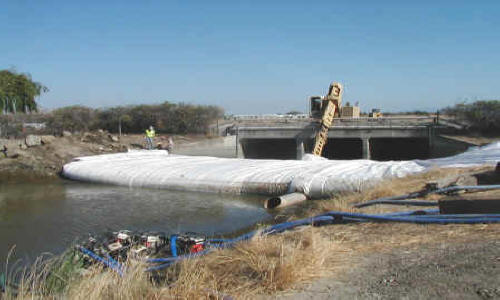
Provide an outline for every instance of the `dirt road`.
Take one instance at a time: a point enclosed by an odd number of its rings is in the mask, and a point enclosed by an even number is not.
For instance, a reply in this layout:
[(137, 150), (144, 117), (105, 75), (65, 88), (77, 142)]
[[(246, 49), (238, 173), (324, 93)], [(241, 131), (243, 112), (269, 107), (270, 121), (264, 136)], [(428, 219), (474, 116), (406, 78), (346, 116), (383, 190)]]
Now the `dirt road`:
[(445, 299), (500, 299), (500, 240), (472, 239), (458, 244), (437, 242), (417, 248), (400, 248), (388, 253), (367, 255), (359, 258), (359, 263), (355, 265), (339, 278), (323, 278), (303, 287), (305, 290), (296, 290), (269, 298), (290, 299)]

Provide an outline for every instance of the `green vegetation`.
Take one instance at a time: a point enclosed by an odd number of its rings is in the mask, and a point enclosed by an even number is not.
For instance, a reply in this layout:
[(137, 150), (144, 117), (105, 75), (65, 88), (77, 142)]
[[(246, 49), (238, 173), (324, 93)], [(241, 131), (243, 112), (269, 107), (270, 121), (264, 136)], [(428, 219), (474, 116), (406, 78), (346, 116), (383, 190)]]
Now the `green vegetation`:
[(73, 131), (85, 131), (103, 129), (110, 132), (141, 133), (152, 124), (158, 132), (179, 134), (194, 133), (205, 133), (209, 125), (217, 119), (223, 117), (224, 113), (223, 109), (215, 106), (208, 106), (184, 104), (178, 104), (166, 102), (156, 105), (143, 105), (119, 107), (115, 107), (104, 109), (96, 109), (80, 106), (73, 106), (61, 108), (53, 111), (48, 115), (47, 122), (48, 127), (57, 132), (64, 130)]
[(60, 108), (48, 113), (31, 114), (27, 115), (18, 113), (36, 112), (39, 108), (35, 98), (48, 91), (46, 86), (32, 80), (29, 74), (24, 74), (8, 70), (0, 70), (0, 108), (3, 113), (0, 117), (0, 136), (17, 136), (25, 133), (24, 123), (46, 123), (46, 133), (59, 134), (65, 130), (73, 132), (103, 129), (111, 132), (142, 133), (144, 129), (152, 125), (158, 132), (179, 134), (194, 133), (203, 133), (207, 132), (209, 124), (224, 116), (224, 111), (221, 107), (203, 105), (179, 104), (167, 102), (156, 105), (146, 105), (124, 106), (101, 109), (95, 109), (83, 106), (72, 106)]
[(166, 102), (156, 105), (141, 105), (95, 109), (83, 106), (70, 106), (57, 109), (47, 113), (15, 114), (0, 115), (0, 136), (19, 136), (29, 133), (29, 128), (23, 128), (24, 123), (42, 123), (46, 125), (45, 129), (35, 132), (41, 134), (60, 134), (64, 131), (77, 132), (91, 131), (101, 129), (114, 133), (141, 133), (152, 124), (159, 133), (181, 134), (194, 133), (207, 133), (210, 124), (224, 116), (224, 111), (221, 107), (204, 105), (178, 104)]
[(424, 116), (428, 116), (434, 113), (426, 111), (420, 110), (415, 110), (413, 111), (395, 112), (387, 112), (383, 111), (382, 113), (387, 116), (396, 115), (409, 115)]
[(286, 115), (299, 115), (304, 113), (302, 112), (297, 110), (293, 110), (288, 112), (287, 111)]
[(486, 100), (484, 101), (478, 101), (469, 104), (465, 103), (456, 104), (455, 106), (446, 108), (442, 111), (445, 114), (454, 116), (458, 120), (467, 121), (470, 125), (470, 129), (476, 131), (487, 134), (498, 134), (500, 127), (500, 100)]
[(76, 280), (80, 279), (81, 273), (85, 266), (85, 262), (83, 256), (75, 248), (71, 248), (59, 256), (47, 257), (43, 255), (37, 258), (35, 262), (29, 267), (20, 267), (15, 264), (12, 269), (8, 264), (5, 268), (6, 273), (0, 273), (0, 299), (3, 295), (7, 299), (23, 298), (24, 293), (34, 296), (42, 297), (48, 295), (56, 295), (64, 292), (66, 288)]
[(7, 70), (0, 70), (0, 108), (4, 113), (9, 112), (15, 113), (18, 112), (25, 112), (37, 111), (37, 105), (35, 98), (48, 91), (48, 88), (37, 82), (32, 81), (30, 74), (23, 74)]

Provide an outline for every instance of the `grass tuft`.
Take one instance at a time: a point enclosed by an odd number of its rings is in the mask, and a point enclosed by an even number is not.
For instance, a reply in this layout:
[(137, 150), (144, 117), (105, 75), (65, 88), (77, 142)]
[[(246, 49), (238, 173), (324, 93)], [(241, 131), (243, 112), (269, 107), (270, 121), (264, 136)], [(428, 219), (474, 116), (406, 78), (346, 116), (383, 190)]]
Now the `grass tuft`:
[[(497, 238), (500, 224), (476, 225), (432, 225), (363, 223), (318, 227), (303, 227), (274, 236), (255, 237), (249, 241), (238, 243), (235, 248), (217, 250), (205, 256), (183, 261), (158, 274), (144, 273), (145, 263), (130, 260), (125, 262), (126, 270), (123, 277), (108, 269), (95, 265), (87, 269), (81, 269), (81, 256), (70, 252), (56, 259), (45, 261), (41, 259), (17, 278), (22, 278), (17, 293), (8, 291), (2, 295), (6, 299), (44, 298), (101, 299), (224, 299), (226, 295), (238, 298), (252, 298), (260, 294), (274, 294), (296, 288), (319, 277), (341, 278), (347, 269), (354, 268), (370, 253), (388, 253), (395, 248), (416, 249), (427, 244), (445, 245), (454, 242), (493, 239)], [(402, 194), (420, 190), (428, 182), (473, 171), (485, 170), (485, 168), (470, 169), (440, 169), (399, 179), (389, 180), (365, 192), (335, 195), (332, 199), (315, 201), (304, 206), (307, 210), (295, 210), (295, 214), (290, 219), (316, 214), (330, 210), (353, 211), (352, 204), (386, 196)], [(380, 206), (360, 210), (369, 214), (409, 208)]]

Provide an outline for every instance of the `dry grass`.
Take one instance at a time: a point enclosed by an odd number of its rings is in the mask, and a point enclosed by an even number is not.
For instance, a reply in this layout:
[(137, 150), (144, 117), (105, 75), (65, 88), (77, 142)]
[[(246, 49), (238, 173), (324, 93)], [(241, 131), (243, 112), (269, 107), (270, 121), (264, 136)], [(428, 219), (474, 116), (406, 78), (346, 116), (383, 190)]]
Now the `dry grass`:
[[(425, 187), (426, 182), (436, 181), (465, 174), (470, 174), (492, 170), (492, 167), (473, 167), (471, 168), (449, 168), (433, 169), (428, 172), (412, 175), (402, 178), (397, 178), (386, 180), (372, 188), (362, 192), (336, 195), (332, 199), (315, 201), (313, 208), (309, 208), (305, 215), (315, 215), (324, 212), (333, 210), (342, 211), (361, 211), (351, 207), (355, 203), (364, 202), (382, 197), (399, 195), (418, 191)], [(368, 213), (378, 213), (404, 209), (405, 211), (409, 207), (391, 206), (375, 206), (364, 208), (362, 211)], [(430, 195), (424, 199), (433, 200), (440, 198), (437, 195)]]
[(181, 262), (167, 270), (161, 280), (152, 280), (151, 275), (144, 272), (145, 264), (132, 261), (127, 261), (125, 275), (121, 277), (112, 271), (95, 266), (89, 269), (82, 275), (74, 275), (64, 290), (58, 293), (48, 291), (42, 284), (47, 273), (33, 270), (26, 278), (17, 295), (3, 295), (7, 298), (20, 299), (44, 296), (48, 298), (59, 297), (74, 299), (213, 299), (223, 299), (227, 294), (239, 298), (250, 298), (258, 294), (268, 294), (288, 289), (298, 282), (309, 280), (331, 273), (330, 253), (342, 251), (342, 245), (334, 239), (324, 237), (320, 231), (309, 227), (301, 230), (274, 236), (260, 237), (238, 244), (235, 248), (216, 251), (206, 256)]
[[(274, 294), (291, 289), (319, 277), (327, 276), (336, 279), (341, 279), (348, 268), (356, 268), (370, 253), (387, 253), (396, 248), (415, 249), (430, 244), (443, 245), (465, 241), (472, 242), (482, 239), (496, 239), (500, 228), (499, 224), (468, 226), (470, 225), (428, 225), (367, 223), (356, 225), (343, 225), (313, 228), (309, 227), (275, 236), (254, 239), (240, 244), (236, 248), (217, 251), (204, 257), (184, 261), (168, 270), (164, 279), (154, 283), (144, 269), (144, 265), (128, 261), (125, 276), (119, 277), (116, 273), (96, 267), (89, 270), (84, 276), (75, 278), (61, 294), (46, 294), (50, 299), (54, 296), (75, 299), (223, 299), (227, 295), (240, 299), (249, 299), (261, 294)], [(17, 298), (22, 299), (32, 297), (28, 289)]]
[(314, 230), (309, 229), (295, 234), (289, 233), (273, 237), (256, 238), (247, 243), (243, 243), (235, 248), (218, 251), (207, 257), (183, 262), (179, 269), (176, 282), (170, 291), (176, 296), (188, 296), (188, 298), (209, 293), (228, 294), (241, 297), (264, 293), (271, 293), (288, 289), (295, 283), (325, 275), (328, 269), (326, 264), (329, 251), (336, 247), (335, 242), (324, 238)]
[[(257, 237), (247, 242), (240, 243), (234, 248), (215, 251), (206, 256), (184, 261), (168, 269), (161, 280), (152, 280), (149, 274), (143, 272), (144, 265), (131, 261), (127, 263), (127, 270), (124, 276), (120, 277), (112, 271), (92, 267), (84, 276), (74, 276), (62, 292), (54, 293), (43, 290), (40, 276), (33, 276), (26, 282), (24, 292), (17, 298), (27, 298), (31, 296), (30, 291), (43, 292), (49, 297), (59, 297), (78, 299), (223, 299), (227, 294), (237, 298), (252, 298), (259, 294), (273, 294), (288, 290), (319, 277), (329, 276), (335, 278), (341, 278), (347, 268), (356, 267), (369, 253), (388, 253), (400, 247), (417, 249), (430, 244), (446, 245), (447, 243), (470, 242), (497, 238), (500, 224), (478, 225), (430, 225), (365, 223), (365, 224), (328, 226), (322, 227), (305, 227), (275, 236)], [(339, 195), (329, 200), (317, 201), (306, 211), (301, 211), (300, 215), (310, 215), (329, 210), (352, 210), (351, 204), (380, 197), (406, 193), (419, 190), (428, 181), (475, 171), (490, 170), (486, 168), (475, 168), (473, 169), (442, 169), (385, 182), (367, 192)], [(376, 212), (387, 211), (387, 208), (366, 208), (362, 212)]]
[(168, 270), (165, 279), (154, 285), (150, 281), (147, 274), (143, 272), (144, 266), (140, 264), (128, 264), (126, 275), (122, 278), (109, 271), (103, 272), (96, 269), (77, 284), (72, 285), (67, 292), (68, 297), (74, 299), (171, 299), (222, 298), (227, 295), (242, 297), (248, 297), (260, 293), (272, 293), (290, 288), (292, 284), (324, 275), (327, 271), (326, 263), (329, 251), (334, 247), (335, 242), (322, 238), (319, 232), (310, 229), (297, 234), (288, 233), (284, 235), (260, 238), (256, 238), (251, 241), (242, 243), (233, 249), (220, 250), (201, 258), (186, 260)]
[(354, 268), (361, 263), (366, 255), (373, 253), (387, 253), (399, 246), (407, 249), (418, 248), (428, 244), (444, 245), (464, 241), (496, 238), (500, 228), (497, 224), (472, 226), (448, 225), (376, 224), (369, 223), (357, 225), (344, 225), (315, 228), (310, 227), (276, 236), (255, 239), (249, 242), (242, 243), (236, 248), (217, 251), (205, 257), (185, 261), (168, 270), (166, 279), (154, 284), (143, 270), (144, 265), (128, 263), (126, 275), (121, 278), (113, 272), (97, 268), (93, 269), (85, 276), (73, 284), (64, 292), (64, 296), (73, 299), (222, 299), (227, 295), (240, 299), (251, 299), (260, 294), (273, 294), (288, 290), (316, 278), (327, 276), (340, 279), (348, 268)]
[(151, 292), (154, 288), (149, 279), (148, 274), (144, 272), (144, 265), (136, 262), (128, 262), (126, 265), (126, 273), (122, 278), (115, 272), (108, 270), (103, 270), (99, 267), (92, 268), (76, 282), (68, 287), (64, 293), (67, 298), (87, 300), (90, 299), (138, 299), (155, 298)]

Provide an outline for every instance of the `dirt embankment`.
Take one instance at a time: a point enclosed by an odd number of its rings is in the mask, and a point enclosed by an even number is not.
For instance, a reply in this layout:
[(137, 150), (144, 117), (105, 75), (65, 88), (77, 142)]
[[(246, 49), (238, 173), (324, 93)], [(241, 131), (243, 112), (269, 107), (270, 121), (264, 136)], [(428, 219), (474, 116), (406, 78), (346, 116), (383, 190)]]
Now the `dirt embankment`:
[[(133, 259), (125, 262), (127, 271), (122, 278), (109, 268), (104, 270), (98, 266), (87, 269), (83, 272), (57, 272), (58, 280), (64, 283), (64, 291), (49, 292), (42, 283), (46, 297), (77, 299), (317, 299), (492, 299), (500, 297), (500, 279), (498, 272), (500, 265), (499, 236), (500, 224), (451, 224), (445, 225), (433, 224), (423, 225), (400, 223), (368, 223), (340, 224), (316, 227), (301, 227), (284, 233), (261, 237), (257, 236), (248, 241), (239, 243), (233, 248), (220, 249), (203, 256), (185, 260), (153, 276), (143, 271), (146, 265)], [(354, 203), (364, 202), (375, 198), (418, 191), (428, 183), (467, 176), (476, 178), (479, 184), (499, 184), (500, 176), (493, 166), (462, 169), (438, 169), (401, 178), (390, 179), (371, 189), (360, 193), (341, 194), (329, 199), (305, 202), (301, 207), (290, 207), (280, 212), (275, 221), (280, 222), (318, 214), (333, 210), (350, 212), (383, 213), (422, 208), (409, 206), (373, 206), (360, 209), (352, 208)], [(33, 291), (28, 288), (19, 295), (17, 299), (33, 298)], [(445, 195), (426, 195), (422, 200), (438, 200)], [(499, 195), (499, 191), (488, 191), (489, 195)]]
[[(500, 224), (483, 224), (469, 225), (465, 224), (429, 225), (386, 223), (368, 223), (364, 224), (331, 226), (317, 229), (324, 240), (336, 242), (343, 247), (330, 254), (326, 261), (330, 261), (329, 274), (295, 287), (291, 290), (281, 292), (276, 295), (260, 297), (264, 299), (403, 299), (500, 299), (500, 247), (499, 232)], [(363, 193), (340, 196), (330, 201), (317, 201), (313, 208), (323, 211), (334, 210), (370, 213), (380, 213), (419, 208), (410, 206), (404, 207), (378, 205), (359, 209), (355, 209), (350, 205), (379, 197), (416, 191), (420, 187), (426, 182), (447, 181), (447, 178), (457, 178), (474, 177), (478, 184), (500, 184), (500, 173), (489, 166), (465, 169), (437, 169), (427, 173), (414, 175), (400, 179), (394, 179)], [(498, 190), (476, 193), (462, 193), (460, 197), (499, 197), (500, 193)], [(427, 195), (424, 200), (437, 200), (448, 196), (444, 195)]]
[(491, 136), (489, 137), (487, 136), (470, 134), (466, 135), (449, 135), (441, 134), (441, 136), (470, 144), (478, 146), (482, 146), (495, 142), (500, 141), (500, 137), (496, 136)]
[[(67, 133), (61, 137), (49, 136), (29, 136), (23, 139), (0, 139), (0, 175), (0, 182), (25, 181), (43, 181), (56, 179), (64, 164), (68, 163), (76, 157), (101, 154), (127, 151), (127, 149), (142, 149), (145, 145), (144, 136), (139, 134), (135, 135), (124, 135), (120, 137), (108, 133), (104, 131), (79, 134), (71, 134)], [(188, 136), (173, 136), (176, 146), (200, 140), (206, 137), (192, 134)], [(154, 142), (160, 147), (165, 147), (168, 139), (168, 135), (158, 135)]]

